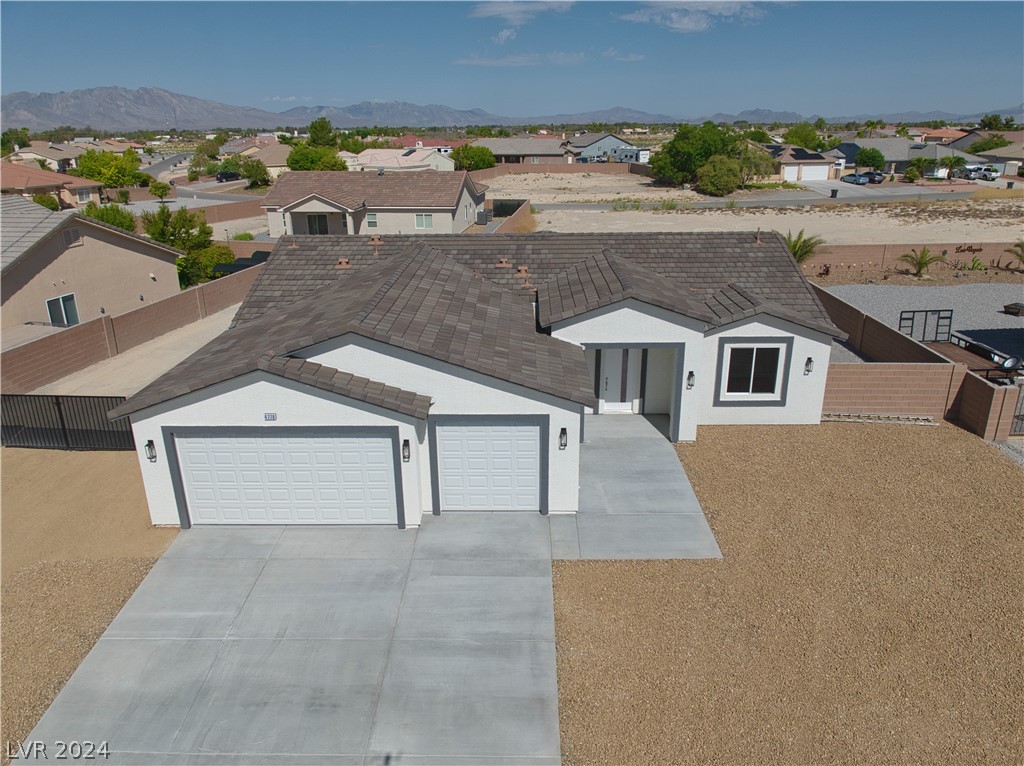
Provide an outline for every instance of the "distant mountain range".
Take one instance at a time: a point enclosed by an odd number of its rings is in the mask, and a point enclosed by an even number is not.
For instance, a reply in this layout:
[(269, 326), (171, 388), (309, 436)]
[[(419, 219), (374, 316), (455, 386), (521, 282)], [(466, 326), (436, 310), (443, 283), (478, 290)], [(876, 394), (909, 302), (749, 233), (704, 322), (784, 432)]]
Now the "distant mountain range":
[[(205, 130), (217, 128), (257, 128), (272, 129), (279, 126), (305, 126), (318, 117), (327, 117), (336, 127), (345, 128), (375, 125), (412, 128), (481, 125), (574, 124), (632, 122), (646, 124), (712, 121), (716, 122), (791, 123), (817, 119), (817, 114), (808, 117), (792, 112), (757, 109), (731, 114), (718, 113), (701, 117), (685, 117), (657, 114), (621, 107), (588, 112), (522, 117), (495, 115), (479, 109), (461, 110), (443, 105), (420, 105), (395, 101), (372, 101), (341, 107), (326, 106), (296, 107), (279, 113), (196, 98), (158, 88), (127, 89), (119, 87), (100, 87), (91, 89), (54, 93), (18, 92), (0, 96), (0, 121), (6, 127), (27, 127), (33, 131), (53, 128), (64, 125), (108, 131), (153, 130)], [(953, 122), (977, 121), (984, 113), (966, 115), (944, 112), (907, 112), (825, 118), (832, 123), (880, 119), (891, 122), (912, 122), (938, 120)], [(1012, 117), (1024, 124), (1024, 106), (986, 111)]]

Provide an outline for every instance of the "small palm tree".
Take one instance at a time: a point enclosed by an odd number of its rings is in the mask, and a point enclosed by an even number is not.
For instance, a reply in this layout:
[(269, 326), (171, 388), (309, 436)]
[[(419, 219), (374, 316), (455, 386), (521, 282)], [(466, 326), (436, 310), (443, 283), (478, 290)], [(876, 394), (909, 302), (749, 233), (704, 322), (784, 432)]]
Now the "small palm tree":
[(920, 177), (925, 176), (935, 165), (935, 160), (928, 158), (919, 156), (912, 159), (908, 162), (908, 167), (913, 168), (916, 170)]
[(967, 166), (964, 156), (950, 155), (939, 160), (939, 165), (947, 170), (947, 178), (952, 179), (957, 171)]
[(1014, 257), (1024, 268), (1024, 239), (1019, 239), (1015, 244), (1003, 251)]
[(912, 249), (911, 253), (906, 253), (900, 256), (899, 260), (911, 266), (914, 270), (914, 276), (919, 278), (926, 272), (930, 265), (940, 262), (945, 262), (945, 256), (941, 254), (932, 254), (925, 245), (920, 250)]
[(826, 242), (822, 237), (814, 236), (805, 237), (803, 229), (794, 237), (789, 230), (785, 238), (786, 244), (797, 263), (802, 263), (810, 258), (814, 255), (817, 248)]

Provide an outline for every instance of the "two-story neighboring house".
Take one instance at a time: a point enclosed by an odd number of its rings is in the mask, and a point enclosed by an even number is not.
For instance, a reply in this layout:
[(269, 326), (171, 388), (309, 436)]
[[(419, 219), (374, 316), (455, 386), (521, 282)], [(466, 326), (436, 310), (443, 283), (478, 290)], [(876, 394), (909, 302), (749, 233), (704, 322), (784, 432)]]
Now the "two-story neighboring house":
[(271, 237), (298, 234), (445, 234), (460, 233), (476, 222), (477, 210), (484, 206), (486, 187), (473, 181), (467, 172), (441, 172), (425, 170), (417, 173), (393, 172), (293, 171), (280, 176), (262, 203), (267, 215)]
[(40, 194), (54, 196), (62, 208), (75, 207), (83, 207), (91, 202), (101, 205), (100, 192), (103, 184), (91, 180), (43, 170), (40, 168), (3, 161), (0, 165), (0, 190), (5, 194), (16, 194), (29, 198)]
[[(637, 152), (639, 148), (613, 134), (605, 132), (583, 133), (569, 138), (564, 142), (564, 146), (573, 153), (577, 160), (586, 162), (603, 159), (618, 159), (621, 154)], [(647, 156), (649, 160), (649, 151)]]

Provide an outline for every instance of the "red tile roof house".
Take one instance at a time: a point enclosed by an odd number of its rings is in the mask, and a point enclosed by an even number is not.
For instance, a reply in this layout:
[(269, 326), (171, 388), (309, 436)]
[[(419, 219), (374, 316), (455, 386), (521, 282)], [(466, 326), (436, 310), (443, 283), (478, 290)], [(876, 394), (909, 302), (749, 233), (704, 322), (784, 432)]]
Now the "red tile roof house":
[(427, 148), (434, 149), (443, 154), (450, 154), (453, 149), (471, 143), (470, 141), (451, 141), (444, 139), (428, 138), (417, 136), (413, 134), (407, 134), (398, 138), (388, 139), (393, 145), (403, 148)]
[(396, 172), (295, 171), (281, 174), (260, 206), (266, 210), (270, 236), (277, 237), (294, 234), (448, 234), (461, 232), (476, 222), (477, 211), (484, 206), (486, 186), (473, 181), (466, 171), (448, 172), (425, 170), (414, 173)]
[(41, 194), (55, 197), (62, 208), (83, 207), (91, 202), (101, 204), (100, 194), (102, 186), (99, 182), (44, 170), (40, 168), (3, 161), (0, 165), (0, 192), (18, 194), (28, 198)]
[(226, 332), (110, 413), (130, 417), (154, 524), (373, 524), (416, 527), (424, 514), (461, 510), (574, 513), (579, 509), (581, 444), (585, 414), (665, 414), (672, 441), (694, 440), (701, 424), (814, 424), (820, 422), (832, 339), (845, 336), (834, 326), (777, 233), (732, 232), (457, 236), (294, 236), (281, 239)]

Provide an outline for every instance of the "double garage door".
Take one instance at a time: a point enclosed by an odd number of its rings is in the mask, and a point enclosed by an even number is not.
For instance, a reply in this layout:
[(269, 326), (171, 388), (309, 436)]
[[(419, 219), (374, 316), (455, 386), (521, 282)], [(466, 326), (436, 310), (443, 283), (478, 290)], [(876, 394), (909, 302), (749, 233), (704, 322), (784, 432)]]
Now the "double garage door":
[(790, 165), (783, 166), (783, 176), (785, 181), (795, 181), (829, 180), (830, 165), (821, 165), (806, 165), (802, 166)]
[[(191, 524), (301, 524), (305, 525), (380, 524), (405, 524), (401, 511), (400, 468), (396, 463), (396, 436), (361, 433), (357, 435), (316, 435), (311, 431), (284, 434), (282, 429), (256, 429), (275, 433), (245, 433), (227, 428), (175, 436), (182, 494)], [(436, 507), (443, 511), (468, 510), (540, 510), (542, 506), (542, 473), (544, 465), (540, 424), (508, 420), (454, 421), (432, 426), (436, 459), (431, 473)]]

